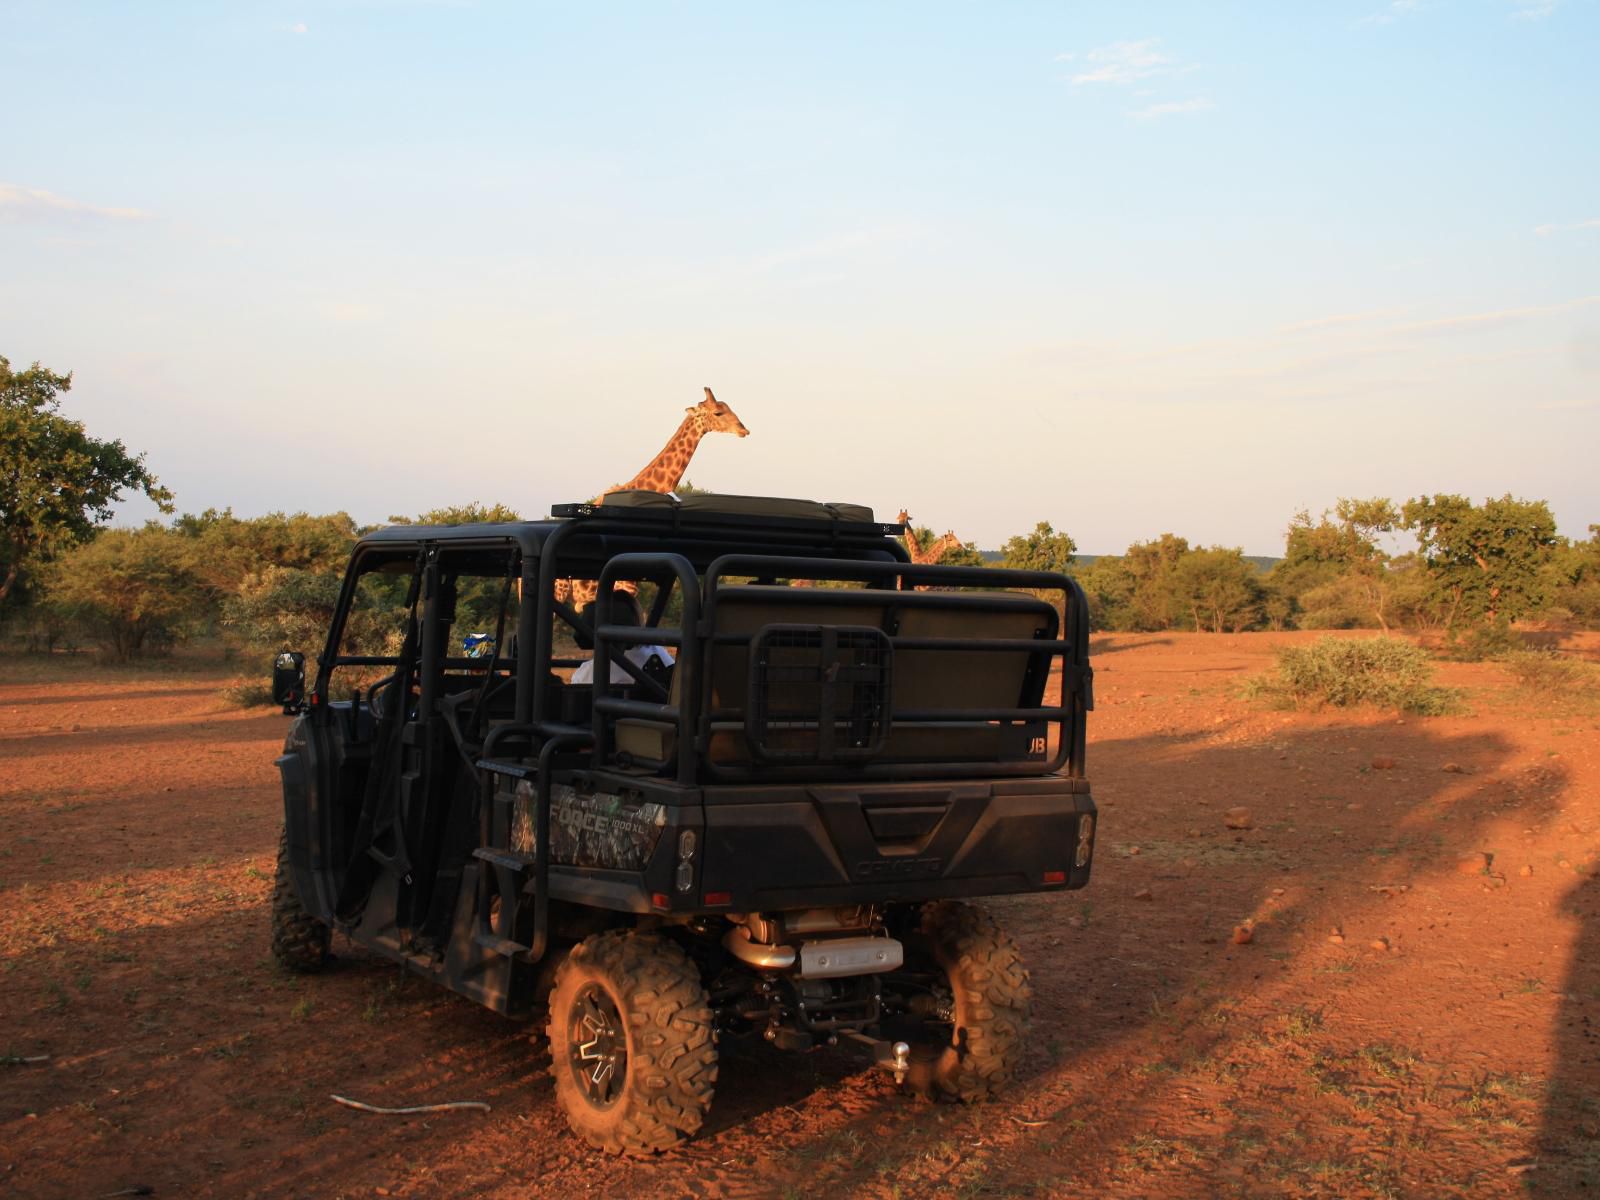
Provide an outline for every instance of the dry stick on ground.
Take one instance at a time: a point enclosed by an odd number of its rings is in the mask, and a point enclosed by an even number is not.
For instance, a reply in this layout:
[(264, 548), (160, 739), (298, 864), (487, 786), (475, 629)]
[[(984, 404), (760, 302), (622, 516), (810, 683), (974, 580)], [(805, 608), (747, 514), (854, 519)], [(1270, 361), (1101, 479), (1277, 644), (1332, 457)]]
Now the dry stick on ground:
[(380, 1107), (367, 1104), (337, 1095), (330, 1095), (331, 1099), (337, 1103), (353, 1109), (383, 1115), (410, 1115), (457, 1110), (481, 1110), (485, 1112), (492, 1111), (488, 1103), (473, 1101), (459, 1101), (407, 1107)]
[(50, 1055), (22, 1056), (5, 1055), (0, 1057), (0, 1064), (7, 1065), (31, 1065), (45, 1062), (50, 1059)]

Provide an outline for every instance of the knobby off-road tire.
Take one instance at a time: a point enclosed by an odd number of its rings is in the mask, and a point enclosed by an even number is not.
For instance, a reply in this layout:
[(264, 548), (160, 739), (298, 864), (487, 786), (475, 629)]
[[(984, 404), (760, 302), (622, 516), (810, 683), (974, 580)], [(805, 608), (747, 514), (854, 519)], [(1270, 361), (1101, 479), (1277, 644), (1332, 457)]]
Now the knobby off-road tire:
[(1031, 1000), (1029, 977), (1016, 944), (985, 911), (956, 901), (937, 901), (924, 906), (915, 942), (918, 950), (942, 970), (953, 998), (953, 1020), (949, 1027), (936, 1023), (930, 1028), (949, 1031), (949, 1042), (914, 1044), (908, 1086), (930, 1099), (975, 1102), (995, 1096), (1007, 1086), (1024, 1053)]
[(328, 962), (331, 932), (328, 926), (317, 920), (304, 908), (294, 888), (290, 868), (286, 826), (280, 834), (271, 910), (271, 945), (273, 956), (287, 970), (304, 973), (320, 970)]
[(717, 1050), (713, 1016), (697, 970), (680, 948), (666, 940), (633, 932), (615, 931), (591, 936), (574, 948), (559, 969), (549, 1003), (548, 1034), (557, 1099), (573, 1130), (592, 1144), (611, 1153), (642, 1155), (668, 1150), (698, 1131), (709, 1109), (717, 1075)]

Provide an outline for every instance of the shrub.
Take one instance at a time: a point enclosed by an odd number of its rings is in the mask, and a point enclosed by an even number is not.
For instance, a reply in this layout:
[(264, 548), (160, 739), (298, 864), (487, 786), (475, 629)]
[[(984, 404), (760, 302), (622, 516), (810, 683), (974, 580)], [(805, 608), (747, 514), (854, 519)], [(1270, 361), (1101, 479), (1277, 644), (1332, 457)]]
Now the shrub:
[(1451, 630), (1441, 649), (1442, 656), (1455, 661), (1474, 662), (1500, 658), (1524, 649), (1524, 642), (1520, 635), (1505, 620), (1473, 626), (1464, 636), (1458, 630)]
[(1458, 698), (1454, 691), (1431, 685), (1432, 667), (1425, 651), (1412, 643), (1383, 637), (1354, 639), (1322, 638), (1306, 646), (1290, 646), (1279, 650), (1278, 679), (1256, 687), (1256, 694), (1275, 693), (1302, 707), (1329, 704), (1341, 707), (1369, 704), (1425, 715), (1436, 715), (1452, 710)]
[(222, 688), (221, 695), (225, 702), (243, 708), (273, 705), (272, 687), (269, 679), (236, 678)]
[(1503, 655), (1501, 661), (1518, 685), (1528, 691), (1543, 696), (1562, 695), (1591, 688), (1594, 681), (1594, 669), (1587, 664), (1552, 650), (1518, 650)]

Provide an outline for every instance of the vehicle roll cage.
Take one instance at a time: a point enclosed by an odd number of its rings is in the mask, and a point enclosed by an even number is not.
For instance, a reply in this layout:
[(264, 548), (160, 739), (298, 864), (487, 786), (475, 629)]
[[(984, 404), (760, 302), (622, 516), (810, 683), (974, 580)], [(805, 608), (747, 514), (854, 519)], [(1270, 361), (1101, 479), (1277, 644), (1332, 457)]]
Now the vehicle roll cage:
[[(1053, 726), (1057, 735), (1049, 758), (1014, 762), (864, 761), (849, 766), (853, 779), (954, 778), (1084, 773), (1085, 715), (1093, 707), (1087, 602), (1078, 584), (1059, 573), (1001, 568), (911, 564), (901, 544), (886, 535), (900, 526), (836, 521), (821, 537), (816, 522), (726, 518), (713, 525), (645, 511), (614, 515), (597, 506), (562, 506), (563, 521), (496, 526), (384, 530), (352, 559), (313, 690), (312, 706), (326, 705), (329, 676), (336, 666), (402, 666), (399, 656), (338, 654), (356, 578), (374, 552), (395, 563), (412, 557), (426, 597), (441, 550), (520, 555), (517, 661), (510, 662), (500, 646), (490, 662), (426, 653), (432, 669), (515, 670), (513, 720), (491, 732), (482, 756), (508, 742), (526, 742), (529, 756), (557, 737), (566, 751), (585, 743), (595, 769), (612, 762), (616, 720), (640, 720), (672, 727), (675, 752), (667, 759), (634, 761), (634, 766), (665, 773), (687, 787), (703, 777), (725, 781), (822, 779), (839, 773), (825, 765), (768, 763), (752, 766), (711, 761), (711, 738), (744, 730), (745, 717), (714, 706), (706, 651), (753, 640), (752, 634), (717, 631), (717, 614), (728, 603), (829, 609), (892, 593), (895, 610), (987, 611), (1037, 608), (1041, 602), (1008, 591), (1049, 595), (1057, 618), (1040, 638), (886, 636), (893, 651), (1028, 652), (1031, 673), (1061, 662), (1060, 702), (1027, 707), (893, 709), (889, 722), (915, 722), (932, 728), (976, 723)], [(588, 726), (548, 719), (551, 696), (555, 617), (593, 639), (595, 661), (612, 661), (647, 698), (619, 695), (607, 669), (594, 672), (592, 718)], [(591, 623), (554, 596), (556, 579), (596, 577), (601, 595), (620, 582), (653, 582), (658, 590), (645, 626)], [(624, 656), (630, 646), (668, 645), (676, 655), (672, 693)], [(674, 586), (683, 599), (677, 625), (662, 624)], [(781, 579), (865, 585), (796, 589), (774, 583)], [(773, 544), (791, 543), (796, 553), (768, 552)], [(674, 551), (648, 549), (670, 538)]]

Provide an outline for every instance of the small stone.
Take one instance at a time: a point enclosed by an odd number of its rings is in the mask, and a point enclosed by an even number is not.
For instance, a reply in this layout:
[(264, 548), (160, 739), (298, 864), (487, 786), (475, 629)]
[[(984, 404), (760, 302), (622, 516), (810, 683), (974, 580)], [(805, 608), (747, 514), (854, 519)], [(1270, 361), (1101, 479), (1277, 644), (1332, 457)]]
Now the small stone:
[(1128, 848), (1127, 853), (1130, 856), (1140, 856), (1141, 850), (1139, 846), (1135, 845)]
[(1252, 828), (1252, 821), (1250, 809), (1240, 806), (1228, 809), (1224, 815), (1225, 826), (1230, 829), (1245, 830)]
[(1253, 939), (1253, 930), (1249, 925), (1241, 924), (1234, 928), (1231, 939), (1232, 943), (1236, 945), (1249, 944)]
[(1519, 873), (1520, 876), (1525, 878), (1533, 876), (1533, 869), (1531, 865), (1525, 864), (1520, 868)]
[(1456, 867), (1457, 872), (1466, 875), (1479, 875), (1487, 871), (1489, 864), (1489, 860), (1486, 854), (1479, 852), (1466, 855), (1459, 858)]
[(1203, 836), (1202, 831), (1197, 828), (1192, 828), (1187, 831), (1186, 836), (1190, 838), (1198, 838)]
[(1570, 861), (1565, 859), (1559, 861), (1558, 865), (1561, 869), (1568, 870), (1572, 870), (1572, 865)]
[(1135, 900), (1149, 901), (1153, 901), (1153, 894), (1151, 888), (1141, 888), (1132, 895)]
[(1083, 928), (1085, 924), (1084, 918), (1077, 916), (1072, 916), (1067, 918), (1067, 924), (1073, 928)]
[(1198, 864), (1197, 859), (1186, 857), (1180, 861), (1180, 866), (1187, 870), (1191, 871), (1197, 868)]
[(1389, 940), (1385, 937), (1379, 937), (1372, 940), (1370, 944), (1374, 950), (1387, 951), (1390, 946)]
[(1275, 897), (1279, 897), (1285, 894), (1285, 889), (1281, 887), (1274, 887), (1271, 894)]
[(1330, 943), (1337, 944), (1343, 944), (1345, 940), (1344, 936), (1340, 933), (1337, 932), (1330, 935), (1328, 939)]
[(1442, 772), (1460, 774), (1465, 773), (1465, 769), (1461, 764), (1454, 762), (1447, 762), (1441, 767)]
[(1394, 769), (1397, 765), (1395, 758), (1384, 756), (1378, 756), (1371, 759), (1371, 767), (1375, 770), (1387, 770)]

